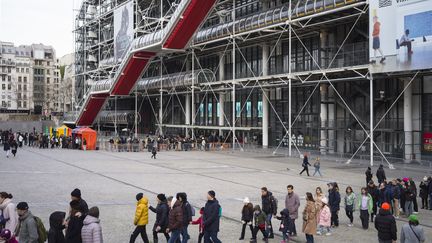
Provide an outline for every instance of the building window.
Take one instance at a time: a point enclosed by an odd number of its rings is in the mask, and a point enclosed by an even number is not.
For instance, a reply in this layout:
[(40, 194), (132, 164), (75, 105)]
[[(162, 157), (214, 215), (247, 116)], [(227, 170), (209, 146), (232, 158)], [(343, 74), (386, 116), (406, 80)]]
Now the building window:
[(21, 101), (18, 101), (18, 108), (21, 108)]
[(25, 100), (23, 103), (23, 108), (27, 108), (27, 102)]
[(22, 88), (21, 84), (19, 85), (18, 86), (18, 91), (19, 91), (23, 90), (20, 88)]
[(20, 70), (20, 68), (16, 68), (16, 72), (19, 72)]
[(8, 80), (10, 83), (11, 79), (11, 76), (8, 76)]
[(24, 77), (24, 81), (26, 84), (27, 80), (27, 77)]
[(29, 73), (29, 68), (26, 68), (26, 73)]
[(24, 73), (24, 68), (21, 68), (21, 72)]
[(6, 89), (6, 85), (4, 84), (2, 84), (2, 90), (5, 90)]
[(11, 90), (11, 84), (8, 84), (8, 90)]
[(22, 77), (18, 77), (18, 82), (22, 82)]
[(24, 87), (24, 91), (27, 91), (27, 85), (24, 85), (23, 89)]

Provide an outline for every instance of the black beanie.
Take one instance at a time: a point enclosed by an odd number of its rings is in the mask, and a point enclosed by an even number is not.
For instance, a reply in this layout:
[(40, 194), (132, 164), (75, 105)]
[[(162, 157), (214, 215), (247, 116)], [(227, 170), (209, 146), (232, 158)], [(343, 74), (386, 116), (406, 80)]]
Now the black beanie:
[(136, 200), (138, 201), (142, 199), (143, 197), (143, 193), (138, 193), (136, 196)]
[(157, 197), (159, 200), (163, 202), (166, 201), (166, 197), (165, 194), (158, 194)]
[(216, 195), (214, 191), (212, 190), (211, 190), (208, 192), (208, 196), (209, 195), (213, 198), (215, 198), (215, 194)]
[(81, 198), (81, 193), (80, 189), (76, 188), (71, 192), (71, 196), (78, 198)]
[(28, 210), (29, 207), (27, 203), (25, 202), (21, 202), (17, 204), (16, 208), (20, 210)]

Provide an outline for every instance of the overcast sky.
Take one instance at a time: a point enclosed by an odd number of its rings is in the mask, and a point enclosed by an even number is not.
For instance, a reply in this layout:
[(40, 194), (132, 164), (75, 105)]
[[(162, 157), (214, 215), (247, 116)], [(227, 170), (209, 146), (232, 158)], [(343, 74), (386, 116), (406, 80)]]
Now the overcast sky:
[(50, 45), (55, 48), (57, 57), (60, 57), (66, 54), (72, 53), (74, 49), (72, 29), (74, 25), (74, 9), (78, 9), (82, 0), (0, 0), (0, 40), (12, 42), (16, 45), (38, 43), (42, 43), (46, 45)]

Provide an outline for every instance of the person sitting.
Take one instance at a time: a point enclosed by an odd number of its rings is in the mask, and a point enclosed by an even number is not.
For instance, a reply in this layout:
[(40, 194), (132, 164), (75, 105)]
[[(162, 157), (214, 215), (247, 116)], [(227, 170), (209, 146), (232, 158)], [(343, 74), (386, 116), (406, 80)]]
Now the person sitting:
[(409, 29), (406, 29), (405, 32), (405, 34), (401, 37), (400, 42), (400, 46), (407, 46), (408, 54), (412, 54), (413, 53), (412, 48), (412, 43), (410, 43), (414, 40), (409, 39)]

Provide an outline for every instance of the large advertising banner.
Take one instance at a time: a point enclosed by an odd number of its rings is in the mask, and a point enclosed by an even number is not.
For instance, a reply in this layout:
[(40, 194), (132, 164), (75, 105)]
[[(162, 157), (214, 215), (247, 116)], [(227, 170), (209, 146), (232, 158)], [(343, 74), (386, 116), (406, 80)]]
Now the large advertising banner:
[(369, 44), (370, 54), (370, 71), (373, 73), (392, 72), (426, 69), (432, 68), (432, 0), (370, 0), (369, 17), (370, 25), (370, 40)]
[(114, 49), (115, 61), (120, 62), (123, 58), (130, 45), (133, 40), (133, 19), (134, 15), (133, 8), (133, 2), (131, 1), (118, 8), (114, 12)]

